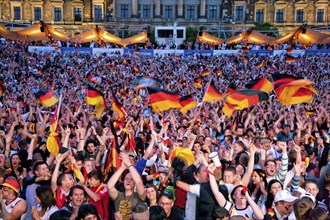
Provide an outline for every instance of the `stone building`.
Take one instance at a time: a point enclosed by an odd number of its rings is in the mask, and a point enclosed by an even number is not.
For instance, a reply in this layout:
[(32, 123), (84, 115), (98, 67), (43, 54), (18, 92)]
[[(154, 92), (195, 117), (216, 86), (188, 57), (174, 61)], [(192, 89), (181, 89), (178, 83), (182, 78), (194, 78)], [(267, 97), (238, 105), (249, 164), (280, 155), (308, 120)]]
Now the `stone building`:
[(272, 0), (0, 0), (0, 21), (21, 22), (30, 24), (42, 20), (48, 24), (63, 26), (71, 26), (103, 24), (117, 28), (125, 26), (136, 26), (140, 29), (147, 24), (154, 25), (172, 25), (175, 20), (181, 25), (198, 25), (212, 26), (213, 28), (228, 27), (239, 29), (248, 26), (253, 26), (253, 22), (269, 22), (276, 26), (283, 27), (288, 26), (292, 28), (297, 27), (305, 23), (309, 25), (329, 25), (330, 15), (329, 4), (329, 0), (287, 0), (289, 1), (280, 0), (276, 1)]

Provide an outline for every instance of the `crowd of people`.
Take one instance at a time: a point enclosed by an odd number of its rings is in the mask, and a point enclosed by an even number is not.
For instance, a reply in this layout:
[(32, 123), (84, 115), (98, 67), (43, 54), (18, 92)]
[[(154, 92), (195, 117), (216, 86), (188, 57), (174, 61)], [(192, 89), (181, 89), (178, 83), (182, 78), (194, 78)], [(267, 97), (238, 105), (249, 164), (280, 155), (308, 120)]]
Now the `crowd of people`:
[[(0, 219), (80, 219), (132, 219), (136, 220), (159, 219), (187, 220), (200, 219), (329, 219), (330, 197), (330, 102), (329, 85), (330, 59), (327, 54), (304, 55), (291, 63), (285, 63), (285, 53), (278, 56), (248, 54), (248, 62), (243, 61), (244, 55), (223, 55), (211, 57), (195, 54), (180, 57), (173, 55), (146, 57), (137, 54), (65, 55), (58, 53), (28, 53), (28, 44), (8, 40), (0, 51), (0, 79), (1, 83), (0, 112), (0, 200), (1, 204)], [(235, 113), (230, 119), (222, 113), (223, 101), (212, 103), (202, 102), (207, 84), (212, 80), (219, 91), (225, 93), (230, 85), (242, 90), (250, 80), (262, 77), (271, 78), (271, 74), (286, 74), (313, 81), (317, 92), (311, 103), (304, 103), (291, 106), (282, 106), (272, 91), (269, 100)], [(137, 90), (134, 83), (139, 76), (153, 77), (160, 81), (163, 88), (169, 91), (180, 90), (181, 96), (191, 94), (200, 104), (183, 115), (176, 109), (145, 115), (145, 110), (149, 108), (148, 95), (143, 89)], [(59, 136), (61, 149), (58, 155), (51, 154), (46, 147), (54, 111), (57, 105), (45, 107), (40, 104), (34, 94), (42, 89), (51, 90), (62, 99), (58, 120)], [(103, 92), (106, 105), (101, 117), (97, 118), (94, 106), (86, 105), (85, 100), (87, 85), (91, 84)], [(125, 120), (120, 119), (118, 112), (112, 108), (112, 96), (117, 98), (126, 111)], [(176, 149), (186, 149), (194, 159), (170, 157)], [(194, 81), (207, 68), (212, 73), (202, 78), (202, 88), (195, 88)], [(217, 165), (208, 155), (215, 151), (222, 165)], [(95, 80), (90, 83), (86, 77), (89, 73)], [(263, 60), (265, 64), (259, 68), (256, 64)], [(115, 160), (117, 151), (120, 160)], [(119, 151), (115, 150), (111, 146), (119, 147)]]

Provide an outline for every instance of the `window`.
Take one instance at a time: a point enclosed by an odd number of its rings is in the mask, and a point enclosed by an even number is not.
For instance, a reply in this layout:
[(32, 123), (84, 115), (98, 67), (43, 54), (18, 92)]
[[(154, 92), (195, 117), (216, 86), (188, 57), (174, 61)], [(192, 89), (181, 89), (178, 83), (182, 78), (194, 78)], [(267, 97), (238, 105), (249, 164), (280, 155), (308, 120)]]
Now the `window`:
[(14, 7), (14, 20), (21, 20), (21, 7), (17, 6), (18, 7)]
[(195, 18), (195, 6), (191, 5), (188, 5), (187, 8), (187, 17), (188, 19)]
[(173, 36), (173, 30), (158, 30), (158, 37), (161, 38), (172, 38)]
[(41, 7), (35, 7), (34, 10), (34, 19), (37, 20), (42, 20), (41, 11)]
[(243, 6), (236, 6), (236, 14), (235, 14), (237, 22), (238, 21), (243, 21)]
[(296, 12), (296, 22), (301, 23), (303, 22), (303, 17), (304, 13), (303, 9), (298, 9)]
[(165, 18), (168, 19), (173, 18), (173, 10), (172, 5), (165, 5)]
[(103, 19), (102, 18), (102, 5), (94, 5), (94, 19), (99, 20)]
[(256, 12), (256, 22), (261, 23), (263, 23), (263, 9), (257, 9)]
[(278, 9), (280, 10), (276, 10), (276, 22), (278, 23), (282, 23), (283, 21), (283, 9)]
[(149, 5), (143, 5), (143, 18), (151, 18), (151, 6)]
[(61, 21), (62, 20), (61, 9), (62, 8), (54, 8), (54, 21)]
[(209, 18), (213, 19), (217, 18), (217, 6), (213, 5), (214, 6), (210, 6), (209, 9)]
[(317, 9), (317, 22), (324, 22), (323, 17), (324, 19), (324, 9)]
[(184, 31), (182, 30), (177, 30), (177, 38), (183, 38), (184, 34)]
[(74, 21), (82, 21), (82, 12), (81, 8), (74, 8)]
[(121, 18), (128, 18), (128, 5), (121, 5)]

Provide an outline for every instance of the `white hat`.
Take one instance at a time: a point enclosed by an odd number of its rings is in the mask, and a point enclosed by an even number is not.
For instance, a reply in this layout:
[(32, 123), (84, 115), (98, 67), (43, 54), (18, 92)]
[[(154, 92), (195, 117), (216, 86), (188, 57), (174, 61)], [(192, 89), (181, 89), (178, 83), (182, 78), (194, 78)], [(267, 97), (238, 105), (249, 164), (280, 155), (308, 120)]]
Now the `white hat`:
[(301, 194), (300, 198), (308, 198), (312, 200), (315, 206), (315, 204), (316, 200), (314, 196), (311, 194), (307, 192), (302, 194)]
[(297, 198), (297, 197), (292, 196), (290, 192), (286, 190), (280, 190), (282, 191), (278, 191), (275, 196), (274, 201), (275, 203), (280, 201), (291, 202), (295, 201)]

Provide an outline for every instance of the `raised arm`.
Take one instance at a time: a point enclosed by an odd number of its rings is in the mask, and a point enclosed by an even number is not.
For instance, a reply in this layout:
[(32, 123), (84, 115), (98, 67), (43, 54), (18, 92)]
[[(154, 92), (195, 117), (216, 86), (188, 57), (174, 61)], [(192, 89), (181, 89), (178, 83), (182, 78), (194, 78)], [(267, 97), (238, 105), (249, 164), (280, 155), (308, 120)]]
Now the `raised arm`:
[(218, 185), (215, 178), (214, 173), (214, 172), (216, 169), (216, 167), (214, 163), (211, 163), (208, 167), (210, 184), (212, 191), (220, 207), (224, 207), (225, 206), (227, 201), (226, 200), (222, 193), (219, 190)]
[(134, 181), (136, 185), (136, 189), (139, 196), (142, 200), (145, 200), (146, 196), (146, 193), (142, 179), (140, 175), (137, 171), (135, 167), (131, 164), (128, 154), (126, 152), (122, 152), (121, 151), (120, 156), (122, 160), (122, 161), (127, 167), (132, 176), (132, 178)]
[(249, 159), (246, 173), (244, 174), (242, 179), (241, 181), (243, 186), (247, 186), (249, 183), (253, 172), (255, 156), (256, 148), (256, 147), (250, 140), (249, 147), (250, 157)]
[(111, 199), (115, 200), (118, 196), (118, 192), (116, 188), (115, 187), (116, 182), (117, 182), (122, 174), (125, 170), (126, 169), (126, 165), (123, 163), (121, 163), (121, 167), (112, 175), (107, 184), (108, 191), (111, 198)]

